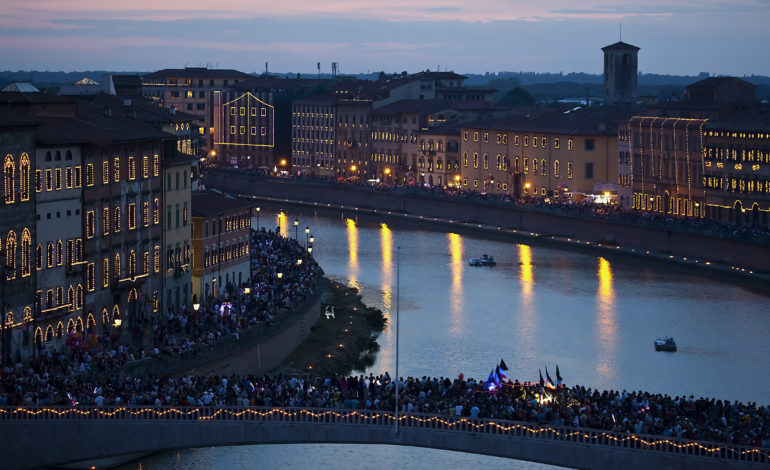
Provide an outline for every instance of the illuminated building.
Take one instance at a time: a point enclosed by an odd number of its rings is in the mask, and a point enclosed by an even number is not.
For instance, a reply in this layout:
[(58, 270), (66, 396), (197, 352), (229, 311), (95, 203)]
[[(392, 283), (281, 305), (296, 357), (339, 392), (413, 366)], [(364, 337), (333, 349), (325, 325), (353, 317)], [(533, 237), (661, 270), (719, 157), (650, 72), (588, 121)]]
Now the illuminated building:
[[(184, 307), (190, 308), (192, 302), (191, 285), (192, 215), (192, 192), (193, 180), (197, 159), (183, 155), (165, 155), (162, 161), (163, 203), (165, 207), (165, 216), (162, 221), (163, 231), (162, 247), (164, 256), (161, 265), (163, 276), (163, 301), (166, 311), (171, 310), (178, 312)], [(142, 210), (150, 210), (150, 206), (145, 206)]]
[[(33, 119), (21, 118), (14, 113), (0, 112), (0, 153), (3, 157), (3, 175), (0, 182), (3, 198), (0, 208), (0, 215), (3, 221), (0, 237), (1, 256), (0, 265), (5, 267), (4, 272), (0, 271), (2, 294), (0, 342), (0, 358), (5, 366), (7, 357), (15, 362), (18, 356), (29, 357), (30, 332), (34, 317), (34, 242), (36, 235), (34, 196), (33, 192), (35, 144), (34, 135), (37, 124)], [(0, 93), (2, 97), (8, 94)]]
[(275, 113), (270, 94), (255, 94), (251, 92), (242, 92), (214, 91), (214, 148), (215, 154), (210, 157), (231, 166), (237, 166), (241, 168), (254, 168), (258, 167), (269, 168), (273, 165), (273, 151), (275, 144)]
[(460, 128), (458, 123), (447, 123), (449, 124), (437, 125), (420, 131), (418, 135), (418, 143), (419, 153), (416, 168), (417, 179), (420, 184), (426, 184), (430, 186), (460, 186), (460, 180), (455, 177), (460, 175), (460, 160), (459, 156), (460, 140)]
[(192, 197), (192, 291), (201, 301), (224, 294), (228, 285), (239, 286), (250, 278), (250, 244), (252, 203), (245, 201), (224, 197), (212, 192), (196, 192)]
[(588, 194), (617, 190), (617, 140), (616, 128), (617, 114), (607, 108), (579, 108), (559, 109), (532, 118), (522, 117), (476, 121), (461, 126), (460, 158), (461, 182), (463, 188), (472, 191), (511, 195), (517, 197), (558, 197), (578, 200)]
[(295, 100), (292, 109), (292, 151), (291, 168), (293, 172), (319, 176), (358, 177), (369, 180), (370, 175), (367, 159), (369, 147), (369, 138), (371, 101), (367, 100), (346, 99), (333, 95), (319, 95), (312, 97)]
[(429, 100), (409, 99), (399, 101), (374, 109), (372, 113), (371, 144), (369, 174), (374, 178), (384, 178), (386, 168), (391, 171), (389, 178), (395, 183), (418, 184), (427, 182), (421, 170), (420, 161), (421, 149), (419, 143), (419, 134), (435, 126), (441, 126), (451, 122), (461, 122), (488, 117), (502, 116), (509, 110), (497, 104), (483, 101), (471, 102), (454, 102), (446, 100)]
[(186, 112), (196, 116), (198, 128), (201, 136), (205, 138), (205, 146), (207, 151), (212, 150), (214, 141), (214, 92), (227, 90), (243, 81), (253, 78), (251, 75), (231, 69), (211, 69), (204, 67), (186, 67), (182, 69), (165, 69), (142, 76), (142, 86), (144, 96), (159, 102), (162, 106)]

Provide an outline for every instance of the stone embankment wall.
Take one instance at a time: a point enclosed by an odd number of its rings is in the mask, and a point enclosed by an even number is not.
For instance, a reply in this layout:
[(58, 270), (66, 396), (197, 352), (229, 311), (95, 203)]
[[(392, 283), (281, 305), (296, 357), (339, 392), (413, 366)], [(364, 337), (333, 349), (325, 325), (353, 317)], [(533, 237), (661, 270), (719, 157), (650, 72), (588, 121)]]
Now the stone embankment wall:
[(770, 244), (759, 244), (679, 230), (658, 228), (652, 225), (627, 223), (618, 221), (567, 215), (546, 209), (530, 209), (497, 202), (478, 199), (466, 201), (415, 193), (411, 191), (398, 192), (378, 191), (374, 188), (349, 186), (264, 177), (228, 172), (209, 172), (205, 178), (206, 186), (231, 193), (320, 203), (389, 211), (498, 226), (503, 228), (537, 232), (545, 236), (551, 235), (619, 245), (624, 248), (669, 253), (683, 257), (691, 257), (758, 272), (770, 272)]

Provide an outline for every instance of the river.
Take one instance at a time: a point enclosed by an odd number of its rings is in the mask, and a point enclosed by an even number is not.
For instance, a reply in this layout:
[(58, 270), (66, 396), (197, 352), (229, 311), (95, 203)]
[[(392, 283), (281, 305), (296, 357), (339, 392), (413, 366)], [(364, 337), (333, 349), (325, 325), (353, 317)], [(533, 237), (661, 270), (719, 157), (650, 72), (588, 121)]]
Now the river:
[[(770, 377), (761, 374), (770, 356), (770, 305), (766, 296), (680, 268), (624, 258), (604, 257), (511, 241), (496, 241), (397, 223), (376, 217), (288, 208), (285, 213), (262, 206), (258, 224), (273, 228), (280, 226), (283, 234), (295, 237), (294, 218), (298, 219), (299, 242), (306, 243), (306, 225), (314, 237), (313, 254), (329, 277), (360, 289), (366, 304), (382, 309), (390, 323), (379, 339), (381, 349), (369, 373), (395, 372), (395, 331), (396, 303), (399, 311), (399, 375), (485, 378), (502, 357), (509, 367), (508, 377), (534, 381), (546, 367), (552, 377), (557, 364), (567, 386), (577, 384), (603, 389), (624, 389), (767, 403), (770, 393)], [(374, 469), (411, 461), (448, 468), (482, 466), (487, 469), (546, 469), (550, 466), (442, 451), (383, 446), (327, 445), (287, 445), (197, 449), (153, 456), (123, 469), (177, 468), (183, 470), (218, 468), (305, 468), (316, 466), (348, 470)], [(667, 335), (675, 337), (679, 349), (676, 353), (654, 352), (653, 339)], [(467, 258), (490, 254), (498, 262), (496, 267), (469, 267)]]

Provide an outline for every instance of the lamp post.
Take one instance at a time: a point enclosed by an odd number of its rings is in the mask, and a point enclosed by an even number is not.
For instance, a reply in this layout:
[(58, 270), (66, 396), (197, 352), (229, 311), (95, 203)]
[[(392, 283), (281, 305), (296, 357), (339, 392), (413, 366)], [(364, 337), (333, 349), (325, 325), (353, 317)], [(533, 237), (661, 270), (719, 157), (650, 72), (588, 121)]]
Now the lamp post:
[(310, 229), (307, 225), (305, 228), (306, 238), (306, 242), (305, 246), (307, 249), (308, 245), (309, 235)]
[(299, 241), (298, 240), (298, 228), (299, 222), (297, 218), (294, 219), (293, 225), (295, 229), (295, 240)]
[[(280, 287), (282, 276), (283, 278), (283, 273), (281, 272), (277, 272), (276, 275), (278, 281), (276, 286)], [(274, 287), (271, 291), (272, 295), (272, 299), (273, 307), (275, 307), (275, 304), (274, 299), (275, 295), (274, 290), (275, 292), (275, 285)]]
[(260, 207), (256, 207), (255, 209), (257, 217), (257, 231), (259, 231), (260, 227), (260, 213), (261, 209)]
[(193, 297), (193, 305), (192, 303), (194, 314), (194, 325), (197, 326), (198, 322), (198, 314), (201, 304), (198, 302), (197, 295), (194, 294)]

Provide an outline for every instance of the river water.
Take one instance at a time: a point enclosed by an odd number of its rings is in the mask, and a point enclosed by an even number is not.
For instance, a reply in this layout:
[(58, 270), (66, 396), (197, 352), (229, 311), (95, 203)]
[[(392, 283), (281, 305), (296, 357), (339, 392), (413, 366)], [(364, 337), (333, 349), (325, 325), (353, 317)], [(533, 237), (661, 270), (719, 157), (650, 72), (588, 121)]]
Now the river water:
[[(315, 239), (312, 252), (329, 277), (360, 289), (366, 304), (382, 309), (390, 323), (379, 339), (381, 348), (371, 373), (395, 372), (395, 322), (397, 302), (399, 315), (399, 375), (485, 378), (502, 357), (509, 366), (508, 377), (535, 381), (546, 366), (552, 377), (557, 363), (567, 385), (579, 384), (602, 389), (628, 389), (770, 403), (770, 376), (763, 375), (770, 353), (770, 305), (766, 296), (678, 268), (628, 259), (598, 256), (511, 241), (496, 241), (406, 225), (359, 214), (320, 213), (307, 209), (262, 208), (259, 225), (280, 228), (285, 235), (295, 237), (294, 219), (299, 219), (298, 238), (304, 245), (307, 225)], [(430, 466), (535, 469), (553, 468), (544, 465), (442, 451), (385, 446), (329, 445), (288, 445), (195, 449), (151, 457), (124, 469), (177, 468), (183, 470), (218, 468), (242, 469), (255, 467), (296, 469), (317, 466), (349, 470), (384, 468), (399, 462), (421, 462), (418, 467)], [(679, 347), (676, 353), (654, 352), (653, 339), (666, 335), (674, 336)], [(469, 267), (467, 258), (490, 254), (498, 262), (496, 267)]]

